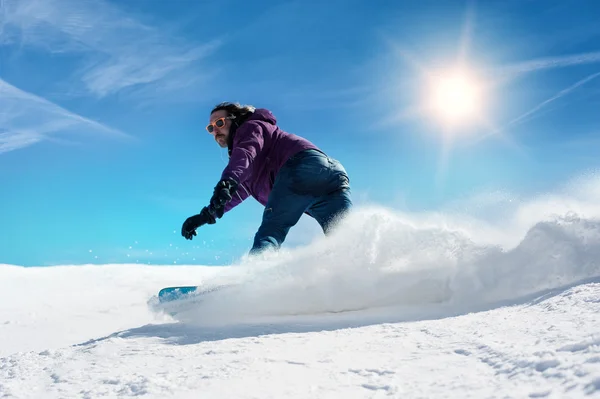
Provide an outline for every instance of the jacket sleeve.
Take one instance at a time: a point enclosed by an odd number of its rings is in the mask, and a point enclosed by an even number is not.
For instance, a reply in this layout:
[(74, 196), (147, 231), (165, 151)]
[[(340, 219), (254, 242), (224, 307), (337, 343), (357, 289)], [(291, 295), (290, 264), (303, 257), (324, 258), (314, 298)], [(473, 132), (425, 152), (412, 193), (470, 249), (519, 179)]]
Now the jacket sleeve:
[(237, 130), (234, 139), (233, 148), (230, 159), (227, 166), (223, 172), (221, 178), (226, 179), (232, 178), (240, 185), (246, 181), (249, 177), (251, 172), (251, 167), (257, 155), (264, 148), (264, 140), (262, 128), (256, 121), (248, 121), (240, 126)]
[(231, 200), (225, 204), (224, 211), (224, 213), (226, 213), (241, 203), (247, 198), (251, 195), (249, 191), (245, 186), (244, 184), (240, 184), (235, 194), (233, 195)]

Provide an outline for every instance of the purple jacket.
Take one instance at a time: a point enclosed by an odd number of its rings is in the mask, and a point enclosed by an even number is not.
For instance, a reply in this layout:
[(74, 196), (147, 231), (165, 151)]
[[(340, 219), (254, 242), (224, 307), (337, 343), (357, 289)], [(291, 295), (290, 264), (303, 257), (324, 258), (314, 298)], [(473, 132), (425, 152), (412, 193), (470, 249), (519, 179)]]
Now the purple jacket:
[(301, 137), (281, 130), (276, 124), (276, 118), (269, 110), (257, 108), (253, 114), (235, 130), (229, 163), (222, 173), (222, 178), (233, 178), (239, 185), (236, 195), (226, 205), (224, 210), (226, 213), (250, 196), (254, 197), (259, 203), (266, 206), (269, 195), (271, 191), (277, 174), (282, 165), (293, 155), (300, 151), (308, 149), (318, 149), (316, 145)]

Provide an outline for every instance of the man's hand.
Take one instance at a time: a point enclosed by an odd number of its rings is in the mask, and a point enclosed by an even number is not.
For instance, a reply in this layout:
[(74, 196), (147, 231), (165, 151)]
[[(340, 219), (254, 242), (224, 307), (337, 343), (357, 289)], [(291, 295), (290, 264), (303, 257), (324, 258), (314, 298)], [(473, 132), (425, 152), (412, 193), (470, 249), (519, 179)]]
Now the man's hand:
[(216, 217), (221, 218), (224, 213), (224, 208), (226, 204), (230, 201), (237, 190), (238, 186), (237, 182), (232, 179), (223, 179), (215, 186), (213, 195), (210, 201), (210, 204), (216, 212)]
[(183, 223), (181, 232), (182, 236), (189, 240), (196, 236), (196, 229), (201, 226), (205, 224), (212, 224), (216, 223), (216, 219), (209, 211), (209, 207), (204, 207), (200, 213), (196, 215), (190, 217)]

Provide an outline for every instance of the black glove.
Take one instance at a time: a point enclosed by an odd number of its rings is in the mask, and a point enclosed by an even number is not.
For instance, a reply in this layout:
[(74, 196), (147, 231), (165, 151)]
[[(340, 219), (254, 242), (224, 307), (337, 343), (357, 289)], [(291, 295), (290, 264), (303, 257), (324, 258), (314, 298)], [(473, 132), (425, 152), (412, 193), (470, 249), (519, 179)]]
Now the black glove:
[(220, 219), (224, 213), (224, 208), (227, 203), (231, 200), (233, 195), (236, 193), (238, 186), (237, 182), (232, 179), (221, 179), (214, 189), (213, 195), (210, 201), (210, 205), (215, 211), (215, 216)]
[(205, 224), (214, 224), (216, 221), (215, 217), (210, 212), (208, 207), (204, 207), (200, 213), (196, 215), (190, 217), (183, 223), (181, 232), (182, 236), (189, 240), (196, 236), (196, 229), (201, 226)]

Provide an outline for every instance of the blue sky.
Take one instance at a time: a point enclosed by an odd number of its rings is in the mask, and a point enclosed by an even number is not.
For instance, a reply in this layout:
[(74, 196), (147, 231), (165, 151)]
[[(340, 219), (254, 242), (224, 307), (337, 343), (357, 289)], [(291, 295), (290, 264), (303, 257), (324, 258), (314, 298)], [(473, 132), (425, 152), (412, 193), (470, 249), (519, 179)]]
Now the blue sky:
[[(555, 188), (574, 176), (596, 169), (600, 162), (600, 25), (600, 3), (593, 1), (420, 1), (344, 1), (168, 2), (160, 1), (0, 0), (0, 263), (39, 265), (120, 262), (226, 264), (247, 252), (261, 216), (261, 206), (251, 198), (190, 242), (180, 236), (181, 223), (207, 203), (228, 157), (204, 130), (211, 107), (220, 101), (237, 101), (271, 109), (284, 130), (305, 136), (346, 165), (357, 204), (375, 204), (410, 212), (439, 209), (452, 202), (488, 190), (506, 190), (528, 196)], [(449, 132), (436, 114), (424, 111), (423, 100), (431, 96), (426, 77), (453, 67), (459, 61), (475, 74), (485, 91), (479, 116)], [(297, 235), (288, 245), (302, 241)]]

